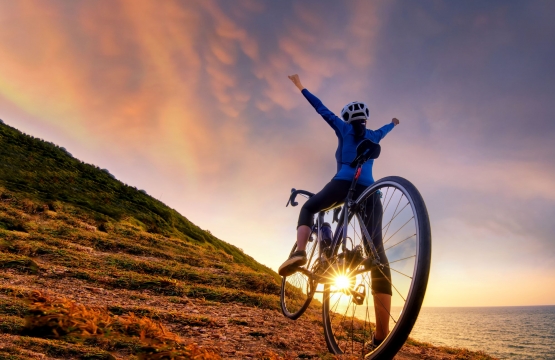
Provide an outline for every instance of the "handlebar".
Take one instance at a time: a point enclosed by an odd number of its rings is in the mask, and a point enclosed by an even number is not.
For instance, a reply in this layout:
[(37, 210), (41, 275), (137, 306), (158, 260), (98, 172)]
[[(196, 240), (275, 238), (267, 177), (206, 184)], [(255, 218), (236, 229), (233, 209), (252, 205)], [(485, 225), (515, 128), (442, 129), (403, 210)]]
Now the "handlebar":
[(310, 198), (310, 197), (314, 196), (314, 194), (310, 192), (303, 190), (296, 190), (294, 187), (291, 191), (291, 194), (286, 205), (286, 207), (290, 204), (294, 207), (298, 205), (298, 202), (295, 201), (296, 196), (299, 194), (305, 195)]

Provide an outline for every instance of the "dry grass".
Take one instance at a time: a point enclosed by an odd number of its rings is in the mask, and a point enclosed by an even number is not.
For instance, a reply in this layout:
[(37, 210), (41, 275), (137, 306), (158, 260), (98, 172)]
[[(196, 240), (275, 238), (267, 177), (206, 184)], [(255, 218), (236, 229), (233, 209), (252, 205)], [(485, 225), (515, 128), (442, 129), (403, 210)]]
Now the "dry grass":
[(87, 338), (91, 337), (102, 338), (112, 338), (120, 336), (137, 336), (143, 342), (163, 345), (178, 341), (178, 337), (168, 331), (159, 323), (144, 317), (139, 317), (132, 313), (119, 316), (111, 314), (107, 309), (87, 307), (66, 299), (60, 299), (54, 300), (34, 290), (30, 295), (31, 308), (26, 318), (25, 329), (26, 334), (45, 338), (76, 337)]
[(130, 351), (138, 355), (138, 359), (220, 359), (219, 355), (209, 349), (202, 349), (193, 344), (187, 344), (177, 335), (169, 331), (160, 323), (149, 318), (137, 316), (133, 312), (122, 315), (114, 315), (105, 308), (91, 308), (66, 299), (54, 299), (40, 292), (34, 291), (29, 294), (30, 310), (25, 319), (25, 325), (22, 332), (23, 335), (45, 338), (62, 339), (71, 342), (79, 342), (93, 344), (107, 350), (113, 349), (115, 345), (132, 344)]

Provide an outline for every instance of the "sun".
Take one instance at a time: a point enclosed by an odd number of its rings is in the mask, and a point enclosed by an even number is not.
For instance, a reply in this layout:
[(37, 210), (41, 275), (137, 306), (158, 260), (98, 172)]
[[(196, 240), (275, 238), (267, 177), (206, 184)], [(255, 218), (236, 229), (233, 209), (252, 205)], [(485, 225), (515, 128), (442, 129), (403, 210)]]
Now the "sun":
[(335, 279), (335, 286), (339, 289), (345, 289), (350, 287), (350, 278), (345, 275), (337, 275)]

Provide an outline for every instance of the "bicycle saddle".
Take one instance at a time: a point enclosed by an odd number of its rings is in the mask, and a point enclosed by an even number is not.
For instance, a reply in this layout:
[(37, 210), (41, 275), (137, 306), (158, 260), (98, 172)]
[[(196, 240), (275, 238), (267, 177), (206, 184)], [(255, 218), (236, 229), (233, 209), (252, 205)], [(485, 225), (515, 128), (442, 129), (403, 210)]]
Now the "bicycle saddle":
[(363, 163), (370, 159), (375, 159), (379, 157), (381, 151), (381, 147), (379, 144), (375, 143), (368, 139), (363, 139), (357, 146), (357, 155), (353, 161), (350, 164), (351, 167), (356, 167), (359, 162)]

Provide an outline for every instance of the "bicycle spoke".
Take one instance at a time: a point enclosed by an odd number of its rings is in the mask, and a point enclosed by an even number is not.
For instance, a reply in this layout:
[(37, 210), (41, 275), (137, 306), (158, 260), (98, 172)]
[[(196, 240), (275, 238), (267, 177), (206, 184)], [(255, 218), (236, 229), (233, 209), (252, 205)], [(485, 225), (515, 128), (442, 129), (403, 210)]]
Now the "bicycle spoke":
[[(375, 299), (377, 299), (380, 304), (382, 308), (387, 310), (386, 306), (383, 304), (379, 298), (380, 297), (375, 297)], [(392, 315), (390, 311), (387, 311), (389, 316), (394, 323), (396, 324), (397, 322), (393, 316)]]
[[(338, 297), (337, 301), (335, 302), (334, 306), (331, 307), (334, 309), (335, 309), (337, 305), (341, 298), (342, 297)], [(337, 313), (336, 312), (332, 313), (334, 314), (332, 317), (332, 322), (333, 320), (333, 319)]]
[[(414, 216), (409, 219), (408, 219), (406, 223), (405, 223), (392, 235), (383, 243), (384, 245), (392, 238), (412, 220), (414, 219)], [(412, 235), (410, 236), (415, 236), (416, 234)]]
[(348, 311), (351, 305), (351, 302), (349, 302), (349, 303), (346, 309), (345, 308), (345, 312), (342, 316), (341, 323), (340, 321), (341, 326), (337, 329), (339, 330), (343, 330), (344, 333), (345, 329), (343, 324), (345, 323), (345, 318)]
[[(384, 250), (385, 251), (386, 251), (398, 245), (411, 238), (415, 236), (417, 234), (413, 234), (415, 235), (412, 235), (397, 243)], [(410, 218), (409, 221), (411, 220)]]
[(354, 341), (352, 341), (354, 338), (354, 314), (356, 307), (356, 305), (353, 305), (353, 310), (351, 316), (351, 352), (355, 351), (354, 350)]
[[(389, 230), (389, 227), (392, 222), (397, 216), (401, 214), (401, 212), (409, 205), (408, 201), (401, 210), (394, 216), (392, 218), (382, 229), (382, 230), (387, 226)], [(385, 238), (385, 233), (384, 236)]]
[[(389, 205), (389, 204), (393, 198), (393, 196), (397, 190), (398, 189), (394, 189), (393, 193), (392, 193), (390, 198), (387, 204), (383, 210), (384, 214), (386, 212)], [(384, 197), (384, 203), (385, 201), (386, 197), (385, 199)], [(388, 190), (389, 192), (389, 187)]]
[[(310, 254), (308, 258), (307, 264), (311, 264), (312, 262), (313, 257), (315, 253), (317, 246), (313, 246), (310, 252)], [(309, 235), (312, 236), (312, 235), (313, 234)]]
[[(353, 217), (353, 222), (351, 226), (354, 234), (354, 237), (356, 237), (360, 238), (356, 229), (356, 224), (355, 222), (359, 219), (355, 217), (357, 216)], [(360, 223), (359, 224), (360, 226)]]
[[(397, 212), (397, 210), (401, 201), (403, 197), (400, 197), (396, 207), (393, 213), (394, 217)], [(389, 229), (391, 222), (389, 222), (387, 226), (387, 228), (384, 234), (383, 235), (384, 238), (387, 234), (387, 232)], [(382, 232), (384, 229), (385, 228), (382, 228)], [(385, 210), (384, 211), (385, 213)]]
[(412, 277), (397, 270), (386, 265), (383, 265), (383, 266), (388, 268), (389, 269), (394, 271), (412, 280)]
[(399, 296), (406, 302), (406, 300), (403, 296), (388, 277), (384, 274), (382, 270), (378, 267), (378, 269), (382, 274), (384, 277), (396, 291)]
[(417, 255), (414, 255), (400, 259), (395, 260), (393, 261), (389, 261), (389, 265), (390, 264), (398, 262), (412, 258), (415, 258), (416, 256)]
[[(371, 296), (366, 296), (365, 300), (366, 304), (366, 311), (365, 309), (366, 315), (365, 320), (365, 326), (366, 325), (366, 320), (368, 320), (369, 329), (371, 334), (372, 334), (370, 318), (369, 311), (369, 305), (368, 300), (370, 297)], [(363, 348), (366, 343), (366, 332), (364, 331), (364, 335), (365, 335), (363, 343)], [(363, 276), (363, 278), (365, 277), (369, 279), (369, 278), (368, 274), (367, 274)], [(366, 283), (370, 284), (370, 280)], [(364, 356), (364, 348), (362, 351)], [(366, 327), (366, 326), (363, 328), (365, 329)]]

